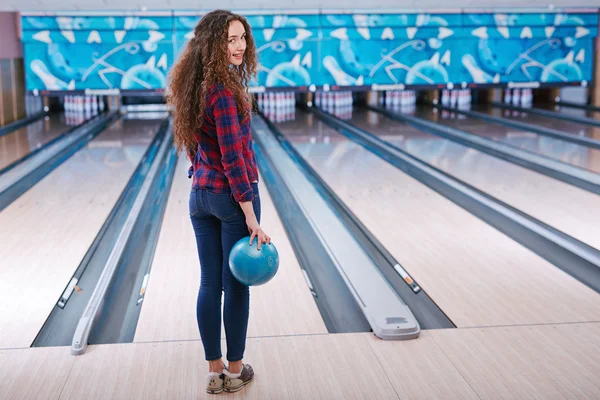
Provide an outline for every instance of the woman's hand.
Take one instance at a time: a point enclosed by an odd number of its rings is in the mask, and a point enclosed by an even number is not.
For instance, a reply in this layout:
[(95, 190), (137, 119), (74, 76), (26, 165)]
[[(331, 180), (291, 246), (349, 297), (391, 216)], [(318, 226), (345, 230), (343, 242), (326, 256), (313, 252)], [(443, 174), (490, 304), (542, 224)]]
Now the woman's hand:
[(249, 244), (251, 245), (256, 237), (258, 241), (257, 249), (260, 250), (262, 244), (271, 242), (271, 238), (262, 230), (256, 218), (257, 217), (251, 217), (246, 219), (247, 224), (249, 232), (251, 236)]

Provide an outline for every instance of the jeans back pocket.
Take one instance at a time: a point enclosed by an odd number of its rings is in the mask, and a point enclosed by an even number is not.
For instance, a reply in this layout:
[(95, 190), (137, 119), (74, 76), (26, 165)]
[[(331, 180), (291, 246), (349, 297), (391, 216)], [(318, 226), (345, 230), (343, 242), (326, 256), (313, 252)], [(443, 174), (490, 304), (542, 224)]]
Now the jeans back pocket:
[(192, 217), (196, 216), (200, 211), (201, 209), (201, 200), (200, 195), (201, 197), (201, 193), (200, 191), (196, 189), (192, 189), (190, 193), (188, 206), (189, 208), (189, 215)]
[(218, 218), (223, 221), (227, 221), (232, 219), (243, 214), (243, 212), (239, 204), (234, 201), (230, 193), (213, 193), (207, 192), (207, 201), (210, 212)]

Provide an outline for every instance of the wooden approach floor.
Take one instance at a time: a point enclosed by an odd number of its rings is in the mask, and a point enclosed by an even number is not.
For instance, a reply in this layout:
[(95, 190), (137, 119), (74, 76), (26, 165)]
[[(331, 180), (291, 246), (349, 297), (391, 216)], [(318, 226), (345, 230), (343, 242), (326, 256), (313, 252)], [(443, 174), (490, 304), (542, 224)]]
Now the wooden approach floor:
[(579, 324), (540, 325), (424, 331), (418, 339), (407, 341), (383, 341), (370, 334), (322, 334), (248, 338), (246, 361), (252, 364), (256, 372), (256, 380), (237, 394), (208, 395), (204, 392), (206, 369), (200, 340), (154, 342), (91, 346), (86, 354), (76, 357), (71, 356), (69, 347), (39, 348), (0, 350), (0, 399), (208, 399), (217, 397), (252, 399), (565, 399), (600, 399), (600, 323)]

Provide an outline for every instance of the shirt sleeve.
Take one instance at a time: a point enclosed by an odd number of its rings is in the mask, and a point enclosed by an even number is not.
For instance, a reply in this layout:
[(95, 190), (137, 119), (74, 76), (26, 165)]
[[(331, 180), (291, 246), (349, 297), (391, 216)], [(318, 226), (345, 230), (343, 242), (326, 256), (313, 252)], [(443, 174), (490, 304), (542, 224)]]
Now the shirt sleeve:
[(187, 156), (192, 165), (189, 167), (188, 172), (188, 178), (190, 178), (193, 176), (194, 172), (194, 157), (191, 152), (190, 149), (187, 149)]
[(238, 120), (237, 110), (235, 98), (232, 92), (227, 89), (217, 89), (215, 93), (215, 98), (213, 108), (217, 132), (218, 141), (222, 156), (221, 161), (224, 168), (224, 172), (229, 181), (229, 184), (233, 194), (234, 199), (238, 202), (253, 201), (254, 194), (249, 182), (243, 152), (241, 129)]

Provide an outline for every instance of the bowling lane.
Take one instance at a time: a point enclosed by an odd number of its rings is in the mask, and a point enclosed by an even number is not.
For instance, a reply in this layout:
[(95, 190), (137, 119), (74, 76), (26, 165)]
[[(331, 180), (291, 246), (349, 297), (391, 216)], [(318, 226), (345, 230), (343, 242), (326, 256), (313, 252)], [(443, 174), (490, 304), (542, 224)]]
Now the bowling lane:
[(562, 114), (573, 116), (584, 117), (594, 119), (600, 119), (600, 111), (596, 111), (583, 109), (572, 107), (552, 105), (536, 105), (536, 108), (540, 108), (552, 111), (555, 111)]
[[(438, 122), (490, 139), (505, 143), (513, 146), (549, 157), (553, 159), (595, 172), (600, 174), (600, 150), (539, 134), (533, 132), (520, 130), (499, 124), (487, 122), (481, 119), (440, 110)], [(437, 117), (427, 109), (419, 109), (418, 116), (429, 118)], [(489, 109), (482, 107), (481, 111), (493, 114)]]
[[(187, 177), (188, 162), (183, 155), (179, 160), (168, 202), (141, 312), (134, 340), (136, 342), (180, 340), (198, 340), (199, 336), (195, 310), (200, 279), (200, 270), (194, 233), (190, 222), (188, 204), (191, 182)], [(281, 261), (278, 273), (268, 284), (250, 288), (250, 315), (248, 331), (248, 337), (328, 333), (304, 278), (299, 265), (268, 191), (261, 178), (259, 188), (261, 203), (261, 226), (272, 238), (273, 243), (277, 246)], [(226, 334), (222, 328), (222, 338)]]
[[(378, 135), (387, 135), (386, 140), (413, 155), (441, 169), (447, 173), (556, 228), (595, 248), (600, 249), (600, 231), (597, 227), (600, 222), (599, 196), (525, 168), (425, 132), (389, 119), (380, 115), (375, 123), (369, 123), (370, 112), (358, 108), (352, 121), (356, 125)], [(417, 115), (435, 121), (436, 117), (431, 111), (419, 109)], [(480, 127), (482, 131), (493, 129), (488, 125)], [(457, 120), (457, 127), (461, 127), (460, 122), (465, 120)]]
[(36, 149), (42, 146), (59, 136), (70, 128), (64, 114), (53, 114), (22, 127), (14, 131), (7, 135), (0, 137), (0, 170), (25, 156)]
[[(29, 347), (73, 275), (108, 215), (115, 204), (160, 125), (162, 119), (124, 119), (116, 122), (0, 213), (0, 305), (0, 348)], [(82, 291), (93, 291), (94, 287), (82, 287)]]
[(558, 130), (575, 135), (599, 139), (600, 129), (591, 125), (564, 120), (556, 118), (547, 117), (537, 114), (503, 109), (498, 107), (493, 107), (481, 106), (481, 108), (475, 106), (474, 110), (484, 112), (494, 116), (501, 117), (516, 121), (523, 122), (548, 128)]
[[(450, 201), (358, 145), (317, 121), (314, 117), (298, 110), (294, 121), (277, 124), (279, 128), (311, 165), (366, 226), (416, 280), (458, 327), (470, 327), (599, 320), (600, 312), (600, 295), (576, 281), (560, 270)], [(439, 153), (443, 151), (429, 137), (416, 136), (408, 141), (415, 147)], [(398, 127), (392, 134), (397, 136), (406, 132)]]

